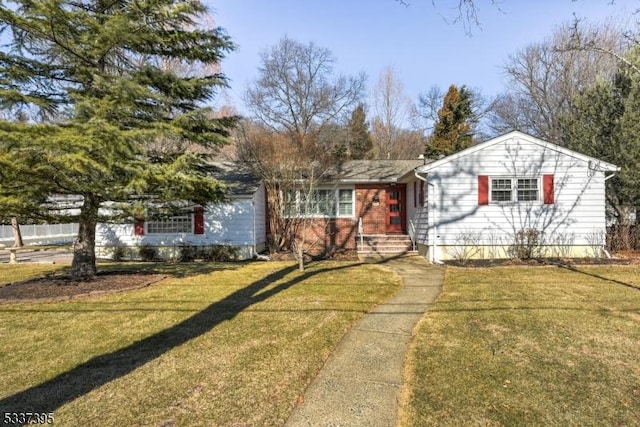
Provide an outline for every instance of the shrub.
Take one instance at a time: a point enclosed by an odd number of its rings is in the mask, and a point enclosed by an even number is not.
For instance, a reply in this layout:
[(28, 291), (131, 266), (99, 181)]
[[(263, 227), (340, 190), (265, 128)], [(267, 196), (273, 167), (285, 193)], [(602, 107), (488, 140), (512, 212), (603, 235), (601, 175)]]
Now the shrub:
[(212, 246), (203, 247), (201, 251), (201, 256), (204, 261), (213, 262), (232, 261), (238, 259), (238, 248), (230, 245), (216, 245)]
[(189, 245), (184, 245), (184, 244), (179, 247), (178, 260), (180, 262), (191, 262), (195, 260), (197, 255), (197, 247)]
[(147, 245), (142, 245), (144, 246), (140, 246), (138, 250), (140, 258), (144, 261), (153, 261), (156, 259), (157, 255), (157, 249), (151, 246)]
[(572, 253), (572, 249), (575, 239), (574, 233), (566, 233), (558, 232), (554, 234), (553, 239), (550, 243), (552, 244), (553, 255), (562, 258), (566, 258), (570, 257)]
[(126, 252), (126, 248), (122, 246), (116, 246), (112, 248), (112, 259), (117, 262), (121, 261), (125, 258)]
[(592, 258), (598, 259), (602, 256), (603, 243), (605, 239), (604, 233), (599, 231), (594, 231), (588, 234), (587, 234), (585, 238), (587, 242), (587, 245), (589, 249), (589, 256)]
[(482, 250), (481, 246), (482, 242), (482, 233), (480, 232), (467, 231), (456, 234), (455, 239), (455, 245), (446, 250), (453, 259), (463, 265), (467, 263), (471, 259), (482, 254)]
[(514, 243), (510, 248), (510, 256), (521, 259), (528, 259), (540, 257), (542, 241), (542, 233), (536, 229), (523, 229), (516, 232), (514, 236)]

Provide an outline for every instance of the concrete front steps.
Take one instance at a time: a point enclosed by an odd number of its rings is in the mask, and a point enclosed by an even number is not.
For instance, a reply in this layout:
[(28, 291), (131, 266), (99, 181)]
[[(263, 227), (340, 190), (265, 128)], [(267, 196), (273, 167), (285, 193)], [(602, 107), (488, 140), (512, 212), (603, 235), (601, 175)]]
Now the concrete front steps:
[(357, 237), (357, 251), (359, 259), (379, 259), (390, 258), (413, 252), (413, 245), (409, 235), (397, 234), (399, 235), (365, 235)]

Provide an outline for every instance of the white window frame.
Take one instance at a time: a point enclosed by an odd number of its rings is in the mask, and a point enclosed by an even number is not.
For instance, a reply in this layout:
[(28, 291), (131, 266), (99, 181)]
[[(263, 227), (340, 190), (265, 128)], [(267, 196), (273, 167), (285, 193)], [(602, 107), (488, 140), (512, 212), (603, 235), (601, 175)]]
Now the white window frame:
[(157, 235), (166, 234), (194, 234), (194, 215), (191, 213), (185, 213), (182, 215), (177, 215), (152, 219), (145, 221), (145, 234)]
[[(526, 203), (535, 203), (541, 201), (541, 177), (523, 176), (489, 176), (489, 202), (492, 204)], [(494, 200), (494, 180), (496, 181), (501, 180), (510, 180), (510, 189), (505, 188), (497, 189), (495, 191), (510, 191), (511, 195), (509, 200)], [(520, 191), (536, 191), (536, 198), (528, 200), (520, 200)], [(533, 189), (529, 188), (520, 188), (518, 185), (520, 180), (524, 180), (536, 182), (536, 188)]]
[[(338, 188), (336, 192), (336, 197), (337, 201), (336, 204), (336, 218), (353, 218), (355, 215), (356, 204), (355, 201), (355, 189), (351, 187), (347, 188)], [(349, 202), (344, 202), (340, 200), (340, 191), (350, 191), (351, 195), (351, 198)], [(351, 212), (348, 214), (341, 214), (341, 210), (340, 208), (342, 203), (349, 203)]]
[[(311, 218), (353, 218), (355, 215), (356, 206), (355, 205), (355, 189), (352, 187), (342, 187), (332, 188), (320, 187), (315, 189), (312, 191), (332, 192), (332, 211), (330, 215), (323, 214), (319, 211), (308, 213), (304, 217)], [(288, 218), (297, 217), (299, 212), (301, 211), (302, 198), (302, 194), (307, 192), (304, 189), (290, 190), (295, 193), (295, 200), (287, 202), (285, 194), (281, 193), (283, 200), (284, 216)], [(340, 201), (340, 191), (350, 191), (351, 195), (350, 206), (351, 204), (351, 214), (340, 214), (340, 206), (346, 203)]]
[[(541, 201), (540, 195), (541, 183), (541, 179), (532, 177), (516, 177), (515, 180), (515, 192), (516, 190), (515, 198), (517, 202), (522, 203), (537, 202)], [(520, 189), (519, 182), (517, 182), (521, 180), (526, 180), (531, 182), (535, 182), (535, 188), (529, 188), (525, 187)], [(535, 198), (529, 199), (520, 199), (520, 191), (526, 192), (535, 191)]]

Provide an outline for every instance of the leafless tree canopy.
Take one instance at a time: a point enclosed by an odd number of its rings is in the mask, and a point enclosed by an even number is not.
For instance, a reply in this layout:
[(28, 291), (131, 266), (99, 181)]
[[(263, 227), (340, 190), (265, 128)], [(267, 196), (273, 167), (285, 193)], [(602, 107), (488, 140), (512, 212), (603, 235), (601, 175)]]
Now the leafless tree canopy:
[(344, 118), (360, 99), (364, 90), (366, 77), (362, 74), (354, 77), (334, 76), (333, 69), (335, 58), (329, 50), (317, 46), (313, 43), (303, 44), (285, 37), (277, 45), (270, 48), (262, 54), (259, 78), (247, 89), (244, 100), (247, 107), (255, 119), (274, 131), (287, 133), (303, 145), (316, 136), (327, 124)]
[(331, 52), (312, 43), (304, 44), (285, 37), (279, 43), (262, 53), (258, 79), (246, 90), (244, 101), (252, 117), (244, 122), (238, 132), (236, 145), (238, 158), (246, 162), (265, 182), (269, 204), (269, 223), (272, 251), (294, 246), (299, 250), (309, 242), (296, 240), (299, 235), (296, 229), (307, 224), (304, 214), (295, 219), (283, 212), (291, 192), (304, 190), (310, 194), (332, 163), (334, 150), (340, 143), (334, 136), (347, 121), (351, 113), (363, 95), (366, 79), (364, 74), (349, 77), (334, 74), (335, 58)]
[[(447, 23), (454, 24), (461, 24), (466, 34), (472, 36), (474, 29), (481, 28), (480, 8), (479, 4), (483, 3), (494, 8), (499, 9), (502, 0), (489, 0), (485, 1), (479, 0), (430, 0), (434, 9)], [(411, 5), (412, 1), (408, 0), (397, 0), (395, 1), (407, 7)]]
[(372, 135), (374, 143), (374, 156), (381, 159), (394, 158), (414, 158), (421, 153), (422, 143), (414, 138), (407, 138), (411, 133), (405, 129), (410, 120), (411, 114), (414, 109), (412, 101), (404, 92), (403, 84), (397, 77), (392, 67), (387, 67), (379, 76), (377, 83), (373, 89), (373, 102)]
[[(542, 42), (532, 44), (510, 57), (503, 69), (509, 79), (509, 85), (506, 93), (495, 100), (492, 107), (491, 127), (493, 132), (502, 133), (514, 129), (518, 129), (554, 142), (560, 142), (560, 132), (557, 120), (569, 107), (572, 98), (581, 90), (601, 78), (608, 78), (615, 72), (618, 61), (614, 55), (610, 55), (594, 50), (569, 48), (576, 39), (576, 27), (571, 24), (566, 24), (558, 29), (552, 36)], [(579, 28), (579, 34), (590, 38), (598, 46), (611, 52), (623, 53), (622, 32), (613, 23)]]

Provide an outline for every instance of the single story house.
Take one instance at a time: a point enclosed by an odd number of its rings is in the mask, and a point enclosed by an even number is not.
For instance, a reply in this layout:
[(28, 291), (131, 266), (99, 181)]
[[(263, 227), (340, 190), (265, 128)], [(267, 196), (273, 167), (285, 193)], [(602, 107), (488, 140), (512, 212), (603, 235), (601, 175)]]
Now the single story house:
[[(355, 160), (345, 162), (327, 173), (324, 180), (313, 189), (313, 201), (305, 215), (305, 243), (317, 245), (311, 251), (331, 253), (354, 250), (363, 255), (406, 252), (414, 249), (433, 262), (453, 259), (486, 258), (508, 258), (517, 256), (572, 257), (597, 257), (604, 251), (606, 227), (605, 210), (605, 181), (618, 170), (617, 166), (515, 131), (478, 144), (462, 151), (435, 161), (416, 160)], [(265, 249), (268, 233), (265, 189), (262, 182), (238, 163), (224, 162), (217, 165), (213, 175), (228, 184), (231, 199), (226, 203), (192, 207), (182, 215), (170, 218), (149, 219), (128, 224), (99, 224), (96, 237), (98, 253), (107, 255), (118, 247), (152, 246), (165, 256), (174, 256), (181, 246), (231, 245), (240, 249), (242, 258), (248, 258)], [(299, 204), (304, 195), (292, 193), (285, 197), (285, 205)]]
[(476, 145), (454, 154), (418, 167), (415, 172), (417, 177), (427, 185), (426, 204), (413, 218), (416, 228), (416, 242), (419, 252), (432, 261), (475, 258), (506, 258), (518, 256), (567, 257), (598, 257), (604, 250), (606, 229), (605, 206), (605, 181), (620, 169), (614, 165), (519, 132), (514, 131)]
[(153, 248), (162, 258), (176, 258), (182, 246), (191, 246), (202, 247), (224, 245), (236, 247), (240, 259), (252, 258), (256, 254), (266, 249), (266, 210), (265, 189), (260, 179), (238, 163), (232, 162), (218, 162), (210, 164), (210, 174), (226, 184), (229, 192), (227, 202), (202, 206), (193, 206), (185, 209), (184, 214), (171, 217), (151, 218), (130, 223), (99, 223), (96, 232), (96, 253), (102, 257), (112, 257), (116, 250), (132, 251), (133, 256), (142, 247)]

